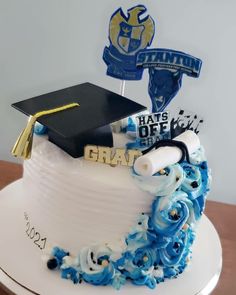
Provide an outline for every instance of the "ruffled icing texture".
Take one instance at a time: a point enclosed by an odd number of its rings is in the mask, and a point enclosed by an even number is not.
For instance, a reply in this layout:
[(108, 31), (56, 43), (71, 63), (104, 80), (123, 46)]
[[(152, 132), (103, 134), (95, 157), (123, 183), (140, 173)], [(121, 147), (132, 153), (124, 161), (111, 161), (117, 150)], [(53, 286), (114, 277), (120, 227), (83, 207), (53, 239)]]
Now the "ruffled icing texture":
[(116, 251), (109, 243), (102, 245), (94, 245), (80, 249), (78, 256), (72, 259), (67, 251), (56, 247), (52, 250), (51, 259), (56, 259), (57, 263), (57, 267), (61, 272), (61, 277), (70, 279), (75, 283), (84, 281), (94, 285), (112, 285), (115, 289), (119, 289), (128, 280), (137, 285), (144, 285), (152, 289), (159, 283), (168, 278), (175, 278), (184, 271), (191, 258), (191, 247), (195, 238), (195, 230), (197, 222), (200, 218), (204, 210), (206, 197), (210, 187), (211, 179), (204, 152), (201, 147), (198, 151), (191, 155), (190, 159), (190, 163), (184, 162), (167, 167), (164, 174), (158, 173), (150, 177), (143, 177), (136, 174), (132, 171), (133, 178), (139, 187), (153, 195), (153, 201), (149, 212), (140, 213), (137, 219), (137, 222), (126, 237), (123, 247)]

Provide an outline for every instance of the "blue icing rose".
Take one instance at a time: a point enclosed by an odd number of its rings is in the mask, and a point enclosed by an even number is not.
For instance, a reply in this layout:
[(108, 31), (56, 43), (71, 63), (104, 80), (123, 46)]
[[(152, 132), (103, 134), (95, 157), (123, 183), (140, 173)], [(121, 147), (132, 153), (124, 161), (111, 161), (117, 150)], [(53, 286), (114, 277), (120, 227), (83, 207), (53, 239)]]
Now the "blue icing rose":
[(153, 202), (152, 207), (151, 224), (156, 233), (165, 236), (171, 236), (175, 235), (179, 231), (180, 231), (184, 224), (188, 222), (190, 224), (194, 223), (195, 219), (194, 220), (193, 206), (192, 201), (188, 199), (188, 195), (185, 193), (180, 191), (176, 191), (175, 193), (169, 196), (165, 197), (159, 197)]
[(65, 279), (71, 279), (74, 284), (77, 284), (80, 280), (81, 276), (80, 275), (76, 269), (72, 267), (69, 267), (61, 269), (61, 277)]
[(113, 264), (109, 259), (112, 253), (107, 247), (103, 246), (94, 246), (92, 247), (86, 247), (81, 250), (79, 256), (80, 265), (81, 273), (82, 277), (85, 281), (94, 285), (105, 285), (110, 284), (114, 275), (115, 271)]
[(205, 208), (205, 206), (206, 196), (202, 195), (197, 198), (196, 198), (191, 202), (193, 202), (194, 212), (196, 220), (199, 220), (201, 216), (202, 215)]
[(75, 284), (76, 284), (81, 281), (80, 268), (79, 264), (79, 260), (70, 256), (64, 256), (63, 259), (62, 264), (60, 267), (61, 273), (61, 277), (65, 279), (69, 279)]
[(164, 267), (163, 269), (164, 273), (164, 277), (167, 278), (172, 278), (177, 277), (178, 273), (179, 275), (178, 269), (177, 269), (174, 267)]
[[(184, 231), (185, 230), (181, 230), (177, 235), (173, 236), (171, 241), (167, 246), (167, 247), (159, 250), (160, 259), (165, 268), (166, 272), (169, 272), (169, 276), (175, 276), (174, 272), (182, 272), (185, 267), (186, 267), (187, 263), (186, 261), (187, 257), (190, 253), (190, 247), (192, 244), (194, 240), (194, 236), (192, 233), (192, 229), (188, 227), (188, 230)], [(175, 267), (174, 271), (172, 268), (172, 271), (168, 270), (169, 267)]]
[(194, 165), (190, 164), (186, 162), (184, 162), (180, 164), (183, 168), (184, 172), (185, 175), (184, 180), (181, 185), (181, 189), (187, 193), (190, 198), (190, 199), (194, 199), (195, 197), (199, 196), (200, 192), (202, 188), (202, 178), (201, 173), (198, 167)]
[(198, 220), (201, 216), (205, 207), (205, 204), (206, 196), (209, 190), (211, 179), (208, 168), (206, 162), (202, 162), (197, 166), (186, 163), (183, 163), (182, 165), (186, 175), (184, 180), (181, 186), (181, 189), (187, 193), (189, 198), (192, 200), (193, 205), (194, 209), (195, 219)]
[(205, 194), (209, 189), (210, 180), (209, 175), (207, 164), (206, 162), (203, 162), (197, 166), (184, 162), (181, 164), (183, 168), (185, 173), (185, 177), (183, 182), (181, 186), (181, 189), (187, 193), (188, 193), (189, 197), (189, 198), (193, 199), (201, 195), (201, 194)]
[(82, 276), (85, 281), (94, 285), (108, 285), (112, 281), (114, 269), (113, 268), (109, 266), (110, 267), (105, 267), (104, 269), (99, 272), (91, 273), (83, 273)]
[(150, 288), (155, 288), (156, 284), (156, 281), (153, 275), (151, 270), (154, 270), (154, 265), (158, 259), (157, 254), (157, 252), (153, 249), (151, 247), (147, 246), (142, 248), (137, 249), (133, 255), (129, 253), (129, 255), (125, 254), (122, 267), (119, 267), (124, 275), (132, 280), (132, 284), (133, 283), (137, 285), (145, 285), (149, 287)]
[(137, 175), (133, 169), (132, 174), (132, 175), (136, 183), (142, 190), (146, 191), (155, 196), (164, 196), (172, 194), (181, 184), (184, 178), (184, 172), (182, 168), (179, 164), (174, 164), (176, 165), (168, 166), (165, 170), (166, 172), (163, 176), (159, 173), (154, 174), (154, 175), (149, 177)]
[(52, 249), (52, 253), (51, 253), (54, 258), (56, 258), (57, 261), (59, 266), (62, 265), (63, 261), (63, 259), (64, 257), (69, 255), (69, 252), (68, 252), (63, 249), (58, 247), (55, 247)]
[(134, 254), (133, 264), (137, 266), (143, 270), (147, 270), (152, 266), (153, 266), (157, 259), (157, 254), (152, 248), (148, 247), (144, 247), (136, 250), (136, 251)]

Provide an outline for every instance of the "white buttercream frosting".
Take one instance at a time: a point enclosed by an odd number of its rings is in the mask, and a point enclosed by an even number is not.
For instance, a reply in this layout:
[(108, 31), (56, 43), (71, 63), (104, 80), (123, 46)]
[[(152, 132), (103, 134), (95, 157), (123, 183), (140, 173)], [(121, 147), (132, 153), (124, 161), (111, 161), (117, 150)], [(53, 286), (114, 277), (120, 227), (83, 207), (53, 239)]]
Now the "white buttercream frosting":
[[(45, 138), (35, 136), (35, 140), (32, 153), (32, 158), (24, 162), (24, 172), (23, 181), (26, 197), (25, 210), (29, 215), (36, 228), (44, 234), (51, 243), (58, 245), (75, 253), (82, 247), (96, 243), (110, 242), (118, 241), (125, 236), (135, 223), (138, 215), (142, 212), (149, 212), (153, 197), (150, 193), (144, 191), (137, 186), (130, 172), (130, 168), (121, 166), (113, 167), (103, 164), (86, 161), (82, 158), (73, 158)], [(114, 143), (115, 147), (124, 147), (126, 141), (124, 136), (118, 134), (114, 136)]]

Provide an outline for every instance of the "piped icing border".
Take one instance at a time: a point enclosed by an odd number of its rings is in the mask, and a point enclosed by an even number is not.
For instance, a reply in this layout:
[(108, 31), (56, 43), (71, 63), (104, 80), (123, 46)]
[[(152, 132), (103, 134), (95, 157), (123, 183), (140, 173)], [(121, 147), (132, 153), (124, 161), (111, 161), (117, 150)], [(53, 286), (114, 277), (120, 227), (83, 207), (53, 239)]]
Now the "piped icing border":
[(145, 285), (152, 289), (159, 283), (168, 278), (174, 278), (181, 274), (188, 264), (191, 258), (191, 247), (195, 238), (195, 232), (196, 224), (203, 212), (205, 205), (206, 196), (209, 190), (211, 178), (209, 172), (203, 149), (201, 148), (190, 156), (190, 163), (185, 161), (178, 164), (172, 165), (150, 177), (145, 177), (137, 175), (133, 169), (132, 172), (134, 179), (142, 189), (149, 192), (155, 196), (154, 200), (148, 213), (141, 213), (138, 218), (137, 223), (125, 238), (124, 246), (121, 249), (107, 243), (103, 245), (92, 245), (81, 249), (77, 256), (73, 256), (66, 250), (57, 247), (51, 248), (47, 262), (48, 268), (52, 270), (59, 270), (62, 278), (68, 279), (72, 280), (74, 284), (85, 282), (94, 285), (111, 285), (116, 289), (120, 289), (122, 285), (129, 281), (136, 285)]

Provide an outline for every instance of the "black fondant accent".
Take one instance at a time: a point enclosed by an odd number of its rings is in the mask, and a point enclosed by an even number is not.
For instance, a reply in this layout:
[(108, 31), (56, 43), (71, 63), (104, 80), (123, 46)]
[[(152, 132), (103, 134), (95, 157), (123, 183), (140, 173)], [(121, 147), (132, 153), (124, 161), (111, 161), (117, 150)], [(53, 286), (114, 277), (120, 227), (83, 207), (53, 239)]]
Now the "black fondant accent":
[(57, 268), (58, 267), (58, 263), (56, 258), (52, 258), (47, 261), (47, 265), (48, 269), (52, 270)]
[(191, 184), (192, 188), (197, 188), (198, 186), (198, 185), (197, 181), (193, 181)]
[(178, 249), (180, 246), (181, 245), (177, 242), (175, 242), (173, 246), (174, 249)]
[(170, 218), (175, 221), (177, 221), (180, 217), (177, 213), (173, 215), (170, 215)]

